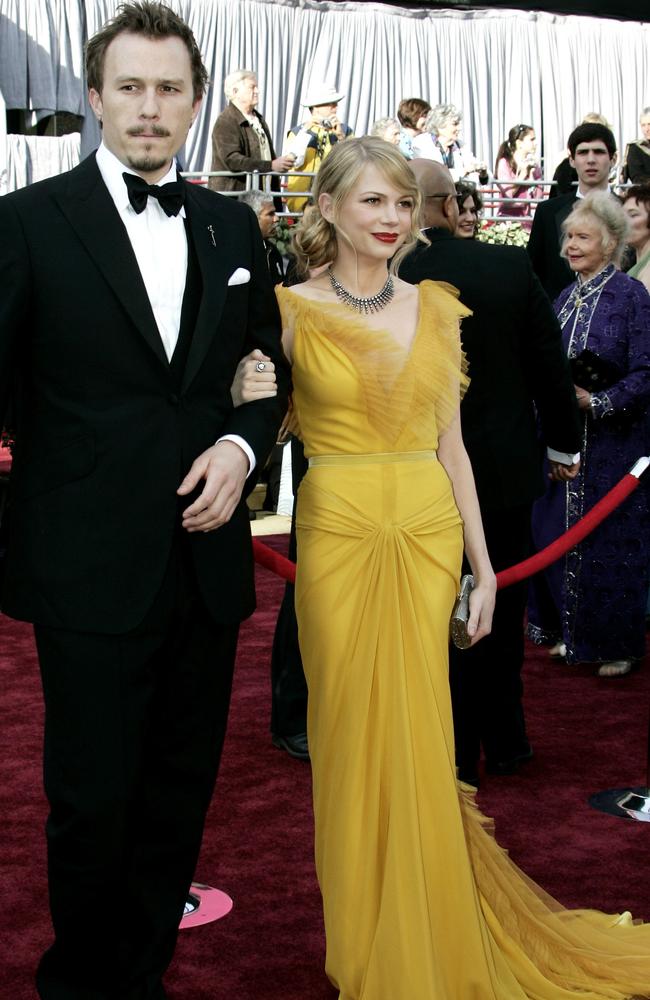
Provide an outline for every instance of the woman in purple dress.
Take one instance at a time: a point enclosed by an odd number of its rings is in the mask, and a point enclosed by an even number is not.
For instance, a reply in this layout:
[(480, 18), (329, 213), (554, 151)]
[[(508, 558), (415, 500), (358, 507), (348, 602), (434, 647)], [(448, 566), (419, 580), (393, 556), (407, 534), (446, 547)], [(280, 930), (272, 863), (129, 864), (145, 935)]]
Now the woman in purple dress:
[[(616, 268), (626, 239), (626, 218), (616, 198), (601, 191), (580, 200), (564, 224), (563, 254), (578, 278), (558, 296), (555, 306), (574, 373), (578, 404), (583, 414), (584, 428), (579, 474), (569, 481), (552, 481), (545, 495), (534, 505), (533, 534), (536, 547), (541, 549), (575, 523), (643, 456), (650, 452), (650, 296), (643, 285)], [(644, 654), (646, 604), (650, 550), (648, 515), (650, 484), (642, 480), (640, 487), (587, 538), (532, 582), (528, 629), (534, 641), (556, 643), (550, 655), (565, 656), (568, 662), (597, 662), (599, 676), (625, 675)]]

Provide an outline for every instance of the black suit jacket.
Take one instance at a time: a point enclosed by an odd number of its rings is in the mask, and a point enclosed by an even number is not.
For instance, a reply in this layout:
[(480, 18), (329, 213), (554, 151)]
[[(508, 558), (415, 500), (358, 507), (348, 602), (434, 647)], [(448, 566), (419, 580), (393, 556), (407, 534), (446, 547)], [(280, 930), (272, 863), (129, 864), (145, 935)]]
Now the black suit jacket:
[[(18, 374), (17, 440), (11, 484), (9, 541), (2, 608), (10, 615), (49, 626), (113, 633), (128, 631), (142, 620), (160, 586), (179, 521), (179, 510), (192, 500), (176, 498), (176, 489), (195, 458), (225, 433), (238, 433), (251, 445), (260, 466), (271, 448), (287, 401), (288, 374), (279, 346), (279, 316), (256, 219), (249, 209), (188, 183), (185, 213), (201, 275), (193, 336), (182, 379), (173, 377), (128, 236), (92, 156), (72, 171), (0, 199), (0, 415), (5, 414), (12, 374)], [(216, 621), (237, 622), (255, 608), (248, 513), (242, 501), (229, 523), (214, 532), (189, 536), (200, 589)], [(239, 358), (256, 346), (273, 358), (279, 370), (279, 396), (233, 409), (229, 390)], [(238, 267), (250, 271), (250, 282), (228, 286), (228, 279)]]
[(528, 251), (533, 268), (549, 298), (554, 301), (563, 289), (576, 279), (565, 259), (560, 256), (560, 249), (562, 238), (562, 224), (570, 213), (577, 199), (575, 191), (571, 193), (556, 197), (539, 204), (536, 210), (528, 244)]
[(630, 181), (634, 184), (647, 184), (650, 180), (650, 145), (645, 140), (640, 140), (629, 144), (626, 157), (627, 175)]
[(413, 284), (426, 279), (446, 281), (459, 289), (460, 299), (474, 314), (462, 321), (462, 344), (468, 360), (471, 384), (461, 406), (462, 434), (473, 468), (481, 509), (503, 509), (530, 502), (544, 490), (536, 423), (536, 408), (540, 416), (547, 444), (561, 452), (576, 453), (580, 447), (578, 412), (569, 367), (562, 347), (560, 330), (549, 301), (533, 273), (525, 251), (514, 247), (486, 245), (474, 240), (454, 238), (448, 230), (428, 229), (425, 233), (432, 245), (415, 250), (401, 265), (400, 276)]

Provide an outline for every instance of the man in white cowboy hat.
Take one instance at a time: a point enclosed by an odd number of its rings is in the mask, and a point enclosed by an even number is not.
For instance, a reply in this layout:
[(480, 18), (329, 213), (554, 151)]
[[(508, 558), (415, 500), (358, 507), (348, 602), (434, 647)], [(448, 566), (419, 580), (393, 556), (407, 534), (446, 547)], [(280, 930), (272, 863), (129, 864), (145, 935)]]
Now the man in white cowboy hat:
[[(309, 87), (302, 104), (309, 109), (309, 116), (306, 121), (291, 128), (288, 133), (284, 153), (295, 155), (295, 161), (291, 169), (295, 171), (303, 171), (309, 174), (317, 172), (322, 161), (336, 143), (350, 137), (353, 133), (351, 128), (339, 120), (337, 112), (338, 104), (346, 96), (331, 85), (323, 83)], [(289, 192), (309, 191), (313, 184), (314, 177), (309, 176), (289, 176), (287, 185)], [(307, 198), (289, 198), (287, 205), (289, 212), (301, 212), (307, 204)]]

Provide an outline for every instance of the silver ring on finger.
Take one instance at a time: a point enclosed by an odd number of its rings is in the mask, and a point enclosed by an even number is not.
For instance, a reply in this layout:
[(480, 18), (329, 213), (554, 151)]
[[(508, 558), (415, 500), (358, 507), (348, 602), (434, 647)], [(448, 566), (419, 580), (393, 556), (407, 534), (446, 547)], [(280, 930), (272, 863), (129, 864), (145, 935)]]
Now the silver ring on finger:
[(258, 372), (261, 372), (265, 371), (266, 367), (266, 363), (262, 361), (258, 361), (255, 366), (255, 370)]

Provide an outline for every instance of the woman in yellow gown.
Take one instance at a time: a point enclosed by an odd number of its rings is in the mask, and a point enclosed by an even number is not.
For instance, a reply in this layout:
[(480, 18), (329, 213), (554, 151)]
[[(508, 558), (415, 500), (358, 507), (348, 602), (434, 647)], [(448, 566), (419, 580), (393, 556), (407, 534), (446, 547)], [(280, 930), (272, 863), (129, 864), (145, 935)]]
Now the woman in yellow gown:
[(489, 630), (495, 590), (470, 469), (459, 430), (459, 399), (466, 381), (461, 362), (458, 321), (466, 312), (449, 287), (428, 281), (415, 288), (388, 274), (387, 261), (416, 241), (420, 197), (412, 174), (400, 154), (382, 140), (365, 138), (342, 143), (320, 168), (314, 201), (296, 236), (296, 252), (305, 269), (331, 262), (331, 268), (297, 287), (278, 289), (286, 351), (293, 364), (294, 406), (310, 467), (299, 491), (296, 601), (301, 649), (309, 690), (308, 734), (313, 773), (317, 873), (323, 897), (327, 945), (326, 972), (344, 1000), (614, 1000), (650, 993), (650, 929), (624, 916), (565, 910), (517, 869), (492, 838), (488, 822), (477, 810), (468, 787), (457, 784), (447, 662), (448, 622), (458, 586), (463, 542), (477, 583), (471, 602), (470, 632), (476, 641)]

